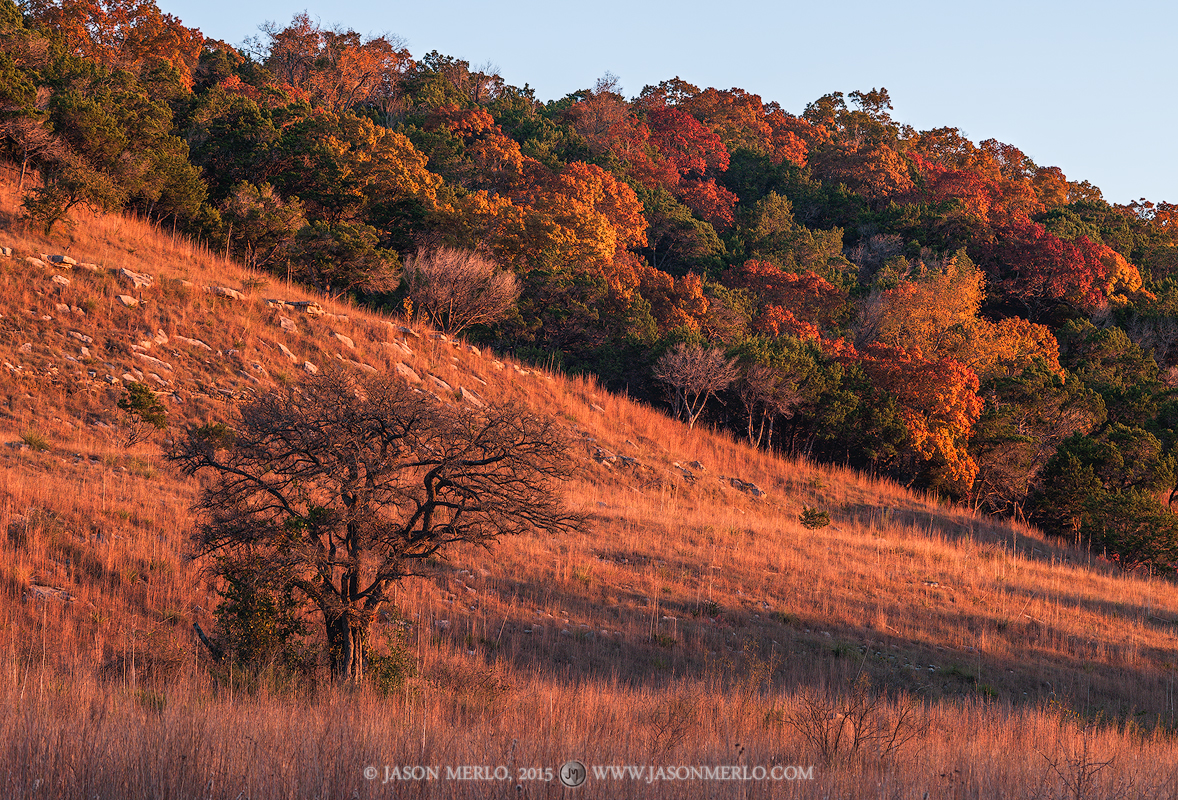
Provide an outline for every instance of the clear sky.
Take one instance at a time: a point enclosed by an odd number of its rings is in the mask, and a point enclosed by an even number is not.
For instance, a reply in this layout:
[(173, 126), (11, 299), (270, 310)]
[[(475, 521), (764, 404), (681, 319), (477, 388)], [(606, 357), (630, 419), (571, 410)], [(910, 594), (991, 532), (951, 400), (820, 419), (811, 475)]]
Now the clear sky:
[(1059, 166), (1071, 180), (1090, 180), (1112, 203), (1141, 198), (1178, 202), (1178, 161), (1174, 147), (1178, 3), (1144, 0), (1124, 5), (1090, 0), (995, 0), (969, 4), (943, 0), (844, 0), (840, 2), (728, 0), (724, 2), (612, 0), (576, 4), (535, 0), (427, 0), (411, 4), (356, 0), (258, 0), (246, 3), (223, 0), (157, 0), (160, 8), (210, 36), (238, 45), (266, 20), (285, 23), (304, 10), (327, 27), (337, 24), (365, 33), (400, 35), (415, 57), (433, 50), (480, 65), (493, 64), (508, 83), (532, 86), (545, 101), (591, 85), (607, 71), (619, 76), (625, 95), (637, 95), (645, 85), (676, 76), (702, 87), (740, 87), (801, 114), (807, 103), (829, 92), (888, 88), (896, 119), (918, 129), (955, 126), (976, 142), (992, 137), (1016, 145), (1041, 166)]

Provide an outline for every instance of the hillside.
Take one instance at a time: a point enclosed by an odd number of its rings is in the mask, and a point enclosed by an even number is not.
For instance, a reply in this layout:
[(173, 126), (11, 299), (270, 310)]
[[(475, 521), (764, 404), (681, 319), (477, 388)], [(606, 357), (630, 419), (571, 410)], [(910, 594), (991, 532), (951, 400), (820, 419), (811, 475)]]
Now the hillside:
[[(0, 528), (4, 547), (0, 774), (7, 797), (190, 796), (236, 797), (380, 795), (390, 790), (360, 777), (366, 764), (502, 764), (555, 766), (576, 755), (588, 764), (818, 764), (815, 780), (750, 790), (788, 794), (986, 796), (991, 787), (1058, 792), (1098, 762), (1113, 761), (1092, 778), (1101, 792), (1130, 788), (1144, 797), (1168, 784), (1175, 762), (1173, 692), (1178, 591), (1170, 581), (1127, 574), (1037, 533), (843, 470), (778, 459), (717, 433), (687, 427), (581, 379), (567, 378), (436, 337), (425, 327), (350, 307), (243, 269), (166, 232), (127, 217), (76, 214), (70, 228), (47, 241), (19, 222), (14, 186), (0, 189), (0, 231), (13, 256), (0, 260), (0, 438)], [(457, 550), (428, 576), (404, 581), (387, 634), (403, 630), (418, 673), (390, 696), (236, 691), (215, 682), (191, 623), (212, 630), (216, 596), (204, 566), (186, 557), (197, 486), (168, 467), (156, 443), (123, 448), (115, 402), (131, 379), (156, 384), (174, 430), (223, 417), (233, 400), (331, 365), (420, 378), (420, 386), (450, 403), (518, 401), (567, 425), (580, 466), (567, 494), (588, 522), (564, 538), (520, 537), (484, 550)], [(885, 719), (917, 703), (905, 731), (915, 738), (884, 759), (862, 752), (825, 763), (788, 720), (808, 693), (825, 687), (845, 698), (864, 675)], [(597, 781), (584, 796), (698, 796), (700, 784), (620, 785)], [(478, 786), (451, 784), (413, 789), (421, 796), (486, 796)], [(811, 531), (797, 522), (804, 505), (827, 510), (833, 524)], [(120, 270), (152, 276), (151, 286), (135, 288)], [(266, 301), (319, 303), (321, 315)], [(548, 796), (561, 790), (529, 783), (524, 796)], [(744, 796), (749, 787), (722, 785), (714, 796)], [(47, 263), (42, 254), (68, 254), (77, 265)]]

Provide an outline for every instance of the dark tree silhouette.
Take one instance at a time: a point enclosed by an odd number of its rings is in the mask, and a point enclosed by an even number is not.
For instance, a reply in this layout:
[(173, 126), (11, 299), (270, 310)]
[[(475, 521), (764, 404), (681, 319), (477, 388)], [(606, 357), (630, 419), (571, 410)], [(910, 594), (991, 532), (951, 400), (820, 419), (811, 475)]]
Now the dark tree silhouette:
[(564, 440), (552, 423), (513, 406), (476, 415), (458, 411), (415, 392), (398, 379), (374, 376), (361, 380), (335, 371), (245, 402), (231, 427), (220, 424), (194, 429), (175, 445), (170, 457), (188, 474), (202, 473), (209, 477), (198, 505), (203, 521), (194, 538), (198, 554), (217, 556), (218, 570), (255, 562), (281, 578), (283, 586), (322, 614), (333, 678), (354, 683), (363, 677), (369, 629), (395, 581), (414, 573), (414, 566), (460, 541), (486, 546), (499, 537), (537, 529), (554, 533), (572, 528), (578, 518), (562, 507), (557, 484), (569, 475), (570, 463)]

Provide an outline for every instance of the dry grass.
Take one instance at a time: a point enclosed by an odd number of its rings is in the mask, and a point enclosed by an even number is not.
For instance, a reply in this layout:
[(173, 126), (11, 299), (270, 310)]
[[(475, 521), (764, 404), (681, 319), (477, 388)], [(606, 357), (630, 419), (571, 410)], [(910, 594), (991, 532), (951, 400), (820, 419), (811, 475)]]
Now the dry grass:
[[(590, 782), (585, 797), (634, 796), (1047, 797), (1173, 795), (1177, 593), (1172, 581), (1122, 573), (1025, 527), (985, 518), (851, 471), (781, 460), (716, 433), (689, 431), (662, 413), (603, 392), (589, 380), (560, 378), (428, 337), (403, 336), (389, 320), (253, 274), (136, 220), (82, 215), (49, 242), (22, 228), (10, 183), (0, 182), (0, 231), (18, 257), (0, 260), (0, 792), (10, 797), (549, 796), (559, 787), (438, 783), (392, 790), (360, 776), (366, 764), (476, 764), (554, 767), (575, 755), (590, 764), (814, 764), (816, 780), (778, 785)], [(495, 402), (513, 400), (565, 421), (583, 466), (568, 494), (589, 519), (582, 530), (558, 540), (526, 535), (491, 550), (462, 549), (397, 590), (419, 674), (395, 695), (240, 691), (212, 681), (190, 626), (210, 628), (217, 595), (185, 550), (196, 486), (169, 471), (155, 443), (122, 448), (116, 402), (125, 373), (158, 386), (174, 424), (219, 418), (233, 398), (298, 376), (339, 357), (389, 371), (398, 361)], [(815, 691), (841, 698), (865, 677), (883, 718), (914, 704), (913, 740), (883, 760), (871, 748), (824, 763), (790, 719)], [(45, 251), (102, 265), (101, 271), (31, 267), (23, 257)], [(316, 299), (333, 316), (311, 317), (266, 306), (267, 298)], [(132, 292), (109, 271), (121, 267), (156, 276), (152, 289)], [(831, 526), (809, 531), (797, 521), (804, 505), (830, 512)], [(236, 302), (204, 292), (209, 284), (245, 291)], [(730, 477), (754, 483), (767, 494), (760, 499), (733, 487)], [(126, 309), (119, 294), (136, 295), (139, 306)], [(423, 385), (455, 403), (454, 393)]]

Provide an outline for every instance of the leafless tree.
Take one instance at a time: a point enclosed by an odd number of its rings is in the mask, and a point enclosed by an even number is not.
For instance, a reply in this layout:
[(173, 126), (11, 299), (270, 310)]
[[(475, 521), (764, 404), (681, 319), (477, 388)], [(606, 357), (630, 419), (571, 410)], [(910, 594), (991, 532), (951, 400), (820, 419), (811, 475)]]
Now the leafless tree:
[(29, 168), (44, 160), (51, 161), (61, 157), (67, 149), (57, 136), (52, 133), (43, 116), (50, 100), (50, 90), (46, 87), (39, 87), (36, 94), (35, 109), (42, 114), (26, 115), (19, 106), (8, 106), (2, 109), (5, 113), (13, 115), (0, 124), (0, 136), (11, 140), (14, 152), (21, 161), (21, 169), (18, 184), (18, 192), (22, 192)]
[(479, 253), (447, 247), (439, 247), (407, 259), (404, 270), (404, 278), (414, 305), (425, 312), (435, 326), (449, 334), (456, 334), (473, 325), (494, 323), (504, 316), (519, 297), (519, 284), (514, 273), (499, 270), (493, 261)]
[(778, 369), (762, 364), (752, 364), (745, 371), (739, 382), (737, 391), (746, 411), (748, 425), (747, 433), (749, 444), (757, 448), (768, 433), (766, 441), (771, 444), (774, 422), (778, 416), (790, 417), (802, 396), (795, 382)]
[(672, 404), (675, 417), (686, 421), (691, 429), (710, 398), (730, 385), (738, 375), (734, 359), (728, 359), (719, 348), (708, 348), (680, 343), (662, 356), (656, 364), (654, 372), (656, 378), (669, 385), (672, 390)]
[(554, 533), (570, 529), (578, 519), (561, 505), (557, 484), (569, 475), (570, 463), (565, 442), (552, 423), (512, 406), (480, 414), (461, 413), (409, 389), (401, 380), (377, 376), (361, 379), (334, 371), (245, 402), (231, 428), (221, 424), (191, 430), (169, 454), (186, 473), (208, 475), (198, 507), (203, 522), (193, 537), (198, 554), (216, 556), (217, 569), (261, 563), (280, 584), (279, 588), (301, 598), (323, 618), (332, 676), (351, 683), (362, 679), (370, 627), (396, 580), (415, 573), (416, 565), (461, 541), (486, 546), (499, 537), (537, 529)]
[(1178, 319), (1171, 317), (1149, 317), (1135, 316), (1127, 326), (1127, 333), (1132, 341), (1151, 352), (1159, 366), (1163, 368), (1169, 366), (1174, 359), (1178, 344)]

